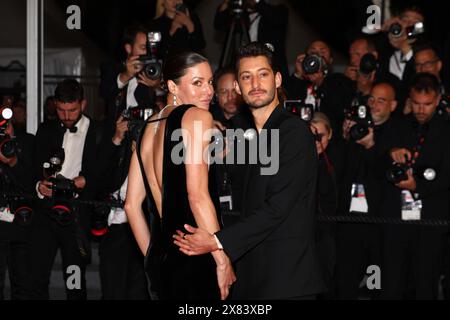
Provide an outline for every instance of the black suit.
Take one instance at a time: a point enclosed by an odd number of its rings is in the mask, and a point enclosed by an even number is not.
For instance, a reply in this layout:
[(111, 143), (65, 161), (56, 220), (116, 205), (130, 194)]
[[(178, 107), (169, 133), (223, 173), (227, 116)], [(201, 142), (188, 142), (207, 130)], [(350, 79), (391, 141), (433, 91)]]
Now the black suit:
[[(288, 64), (286, 56), (286, 37), (289, 13), (287, 7), (284, 5), (272, 5), (268, 4), (263, 0), (261, 0), (256, 6), (256, 10), (261, 16), (258, 27), (257, 37), (257, 41), (263, 43), (269, 43), (273, 45), (275, 50), (274, 57), (275, 65), (284, 77), (288, 77)], [(221, 12), (217, 10), (214, 21), (214, 25), (217, 30), (225, 31), (229, 30), (230, 25), (233, 18), (232, 14), (229, 9)], [(248, 26), (249, 20), (246, 14), (244, 18), (247, 30)], [(243, 32), (239, 30), (236, 32)]]
[[(48, 215), (50, 206), (58, 201), (47, 200), (39, 203), (39, 207), (36, 213), (30, 239), (32, 294), (32, 299), (48, 299), (48, 282), (53, 264), (58, 248), (61, 249), (64, 279), (66, 281), (69, 274), (65, 272), (68, 266), (75, 265), (79, 267), (81, 272), (80, 289), (66, 290), (68, 299), (86, 299), (86, 287), (84, 275), (86, 265), (89, 261), (90, 255), (90, 248), (87, 237), (89, 226), (89, 210), (85, 206), (75, 205), (70, 205), (77, 220), (67, 226), (62, 226)], [(101, 186), (100, 174), (102, 174), (102, 168), (97, 165), (101, 162), (101, 157), (108, 157), (110, 153), (102, 145), (102, 139), (106, 136), (103, 126), (91, 120), (86, 136), (83, 150), (81, 171), (79, 175), (85, 177), (86, 185), (78, 199), (87, 200), (92, 199), (92, 197)], [(58, 121), (41, 124), (36, 134), (36, 153), (35, 166), (36, 182), (43, 179), (43, 173), (42, 164), (48, 161), (52, 150), (62, 147), (63, 139), (65, 131)]]
[[(443, 234), (448, 230), (446, 228), (408, 225), (385, 225), (383, 229), (383, 276), (382, 285), (384, 298), (391, 299), (398, 299), (404, 297), (409, 280), (406, 275), (414, 275), (412, 285), (415, 290), (415, 299), (437, 299), (438, 282), (441, 269), (442, 241)], [(410, 150), (417, 144), (419, 130), (424, 133), (424, 142), (414, 168), (427, 167), (434, 168), (437, 175), (433, 181), (427, 181), (416, 177), (418, 198), (422, 200), (421, 219), (448, 219), (449, 214), (450, 150), (446, 144), (450, 137), (450, 129), (446, 120), (442, 117), (435, 115), (425, 126), (419, 127), (413, 115), (407, 115), (398, 125), (392, 135), (392, 147), (406, 148)], [(391, 184), (386, 184), (383, 204), (381, 212), (388, 217), (401, 218), (401, 189)], [(386, 155), (386, 164), (388, 165), (393, 162)]]
[[(124, 71), (124, 66), (120, 64), (108, 63), (104, 63), (101, 67), (101, 72), (100, 93), (106, 104), (106, 112), (107, 118), (112, 122), (114, 122), (121, 112), (128, 106), (127, 97), (128, 83), (121, 89), (119, 89), (117, 79), (120, 73)], [(155, 94), (154, 90), (140, 83), (139, 83), (134, 92), (134, 96), (139, 106), (146, 107), (150, 107), (154, 105), (155, 99)]]
[[(29, 258), (28, 241), (30, 225), (19, 225), (19, 219), (15, 218), (12, 224), (0, 220), (0, 300), (4, 299), (3, 294), (6, 269), (8, 269), (9, 276), (11, 284), (11, 300), (17, 300), (29, 299), (29, 266), (28, 262)], [(34, 158), (34, 135), (23, 133), (16, 133), (16, 139), (18, 146), (17, 158), (18, 160), (15, 166), (11, 168), (0, 162), (0, 192), (5, 191), (31, 194), (33, 171), (32, 162)], [(25, 205), (34, 208), (33, 203), (19, 199), (16, 201), (9, 201), (11, 211)], [(0, 194), (0, 206), (4, 203)]]
[[(268, 165), (262, 165), (259, 158), (258, 164), (249, 166), (246, 175), (243, 199), (243, 210), (239, 221), (233, 225), (218, 232), (217, 236), (231, 260), (236, 263), (237, 280), (233, 293), (234, 299), (276, 299), (295, 298), (318, 294), (324, 289), (319, 273), (314, 241), (315, 196), (317, 172), (317, 156), (311, 131), (305, 123), (278, 106), (272, 113), (264, 126), (268, 133), (266, 137), (259, 135), (260, 145), (267, 145), (269, 151), (272, 143), (279, 147), (279, 162), (278, 172), (271, 175), (261, 175), (261, 169), (267, 169)], [(271, 134), (279, 128), (279, 141), (271, 141)]]

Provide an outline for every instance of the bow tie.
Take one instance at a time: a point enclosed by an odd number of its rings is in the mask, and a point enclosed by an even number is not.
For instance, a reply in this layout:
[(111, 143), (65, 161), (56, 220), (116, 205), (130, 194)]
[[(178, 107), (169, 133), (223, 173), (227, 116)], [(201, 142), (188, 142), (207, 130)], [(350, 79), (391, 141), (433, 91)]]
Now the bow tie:
[(63, 125), (61, 125), (61, 130), (64, 134), (67, 130), (68, 131), (71, 133), (76, 133), (78, 129), (76, 125), (75, 127), (75, 125), (70, 128), (66, 127)]

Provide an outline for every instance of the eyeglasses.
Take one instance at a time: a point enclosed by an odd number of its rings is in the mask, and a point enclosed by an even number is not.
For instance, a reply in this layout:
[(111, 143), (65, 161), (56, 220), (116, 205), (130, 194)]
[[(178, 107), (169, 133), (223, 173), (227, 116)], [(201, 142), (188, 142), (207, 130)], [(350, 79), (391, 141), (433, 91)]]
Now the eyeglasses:
[(429, 61), (422, 63), (415, 63), (415, 68), (427, 68), (432, 67), (435, 63), (439, 61), (439, 59), (434, 59), (436, 60)]

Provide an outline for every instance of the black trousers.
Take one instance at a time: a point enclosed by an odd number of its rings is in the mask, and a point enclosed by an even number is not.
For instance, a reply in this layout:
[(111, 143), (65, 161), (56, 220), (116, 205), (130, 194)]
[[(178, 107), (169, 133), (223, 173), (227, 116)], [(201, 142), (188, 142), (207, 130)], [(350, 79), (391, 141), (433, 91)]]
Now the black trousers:
[(382, 299), (401, 299), (405, 298), (408, 290), (413, 289), (413, 298), (421, 300), (438, 299), (438, 287), (440, 272), (442, 269), (442, 243), (445, 230), (435, 227), (404, 225), (397, 226), (391, 225), (383, 226), (383, 248), (382, 281)]
[(99, 246), (100, 266), (100, 275), (103, 299), (108, 300), (148, 300), (149, 296), (147, 282), (144, 270), (144, 257), (140, 251), (128, 223), (110, 226), (108, 232), (101, 241)]
[(29, 280), (29, 263), (28, 232), (27, 228), (13, 225), (5, 226), (11, 229), (10, 231), (14, 232), (14, 237), (8, 237), (11, 239), (0, 239), (0, 300), (4, 300), (4, 290), (5, 286), (6, 270), (8, 270), (11, 290), (11, 300), (24, 300), (29, 298), (30, 281)]
[(324, 281), (327, 288), (327, 291), (317, 296), (319, 300), (325, 299), (328, 300), (334, 298), (335, 286), (335, 280), (336, 254), (336, 234), (335, 230), (336, 226), (333, 224), (326, 224), (318, 223), (316, 230), (315, 243), (318, 257), (321, 269), (322, 277)]
[(30, 263), (31, 289), (32, 299), (49, 299), (49, 282), (53, 265), (59, 248), (61, 252), (62, 262), (62, 269), (67, 298), (69, 300), (85, 300), (87, 296), (86, 293), (86, 282), (85, 278), (86, 260), (81, 256), (79, 245), (77, 238), (77, 227), (75, 223), (66, 226), (62, 226), (52, 219), (44, 212), (38, 211), (35, 215), (30, 236)]
[[(359, 293), (359, 285), (365, 274), (368, 266), (373, 265), (381, 266), (381, 255), (380, 251), (381, 247), (379, 228), (377, 225), (340, 223), (337, 225), (336, 248), (336, 296), (338, 299), (353, 300), (358, 299)], [(372, 298), (377, 298), (377, 293), (374, 289)]]

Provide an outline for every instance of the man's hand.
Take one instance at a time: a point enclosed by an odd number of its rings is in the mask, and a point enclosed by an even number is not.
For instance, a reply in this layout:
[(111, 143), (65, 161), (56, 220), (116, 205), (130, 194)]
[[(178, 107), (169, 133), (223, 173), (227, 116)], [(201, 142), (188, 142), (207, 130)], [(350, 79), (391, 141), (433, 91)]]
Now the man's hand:
[(216, 242), (214, 236), (205, 230), (198, 228), (193, 227), (189, 225), (185, 224), (184, 227), (190, 234), (185, 233), (177, 229), (177, 234), (173, 236), (174, 242), (180, 249), (184, 254), (191, 256), (199, 255), (208, 253), (213, 252), (219, 249)]
[(408, 149), (404, 148), (394, 148), (390, 151), (390, 155), (394, 162), (395, 161), (397, 163), (404, 164), (411, 159), (411, 153)]
[(138, 74), (138, 83), (140, 83), (150, 88), (154, 88), (160, 85), (160, 79), (152, 80), (148, 78), (145, 74), (145, 73), (142, 72)]
[(125, 64), (125, 71), (121, 73), (119, 77), (121, 82), (126, 83), (134, 77), (142, 70), (142, 63), (138, 60), (140, 56), (129, 56), (126, 61)]
[(355, 121), (347, 119), (344, 119), (343, 123), (342, 132), (343, 137), (345, 140), (349, 140), (350, 136), (349, 137), (349, 132), (352, 126), (353, 126), (357, 123)]
[(344, 75), (353, 81), (355, 81), (357, 80), (358, 72), (359, 68), (354, 66), (347, 66), (347, 68), (345, 70)]
[(365, 149), (369, 149), (371, 148), (375, 145), (373, 128), (368, 128), (369, 132), (366, 136), (361, 139), (355, 142), (365, 147)]
[(295, 70), (294, 75), (298, 78), (302, 78), (304, 73), (302, 65), (303, 60), (305, 59), (306, 55), (302, 53), (303, 54), (299, 54), (296, 58), (295, 65)]
[(52, 188), (52, 183), (44, 179), (45, 180), (40, 181), (38, 187), (38, 189), (39, 193), (46, 197), (52, 197), (52, 191), (51, 186)]
[(190, 17), (189, 12), (186, 8), (186, 13), (181, 11), (177, 11), (173, 20), (173, 23), (176, 23), (187, 28), (189, 33), (195, 32), (194, 31), (195, 29), (194, 24)]
[(120, 116), (116, 123), (116, 128), (115, 133), (112, 139), (112, 141), (116, 146), (120, 145), (123, 140), (125, 136), (125, 134), (128, 130), (129, 129), (128, 125), (128, 121), (124, 120), (123, 116)]
[(18, 160), (17, 156), (14, 156), (10, 158), (7, 158), (2, 155), (0, 151), (0, 162), (1, 162), (7, 165), (12, 168), (17, 164)]
[(73, 179), (75, 187), (78, 189), (84, 189), (86, 185), (86, 181), (84, 177), (82, 176), (78, 176)]
[(403, 190), (408, 190), (413, 192), (415, 191), (417, 187), (415, 179), (412, 173), (412, 169), (409, 169), (407, 172), (408, 179), (400, 182), (396, 184), (397, 187)]

